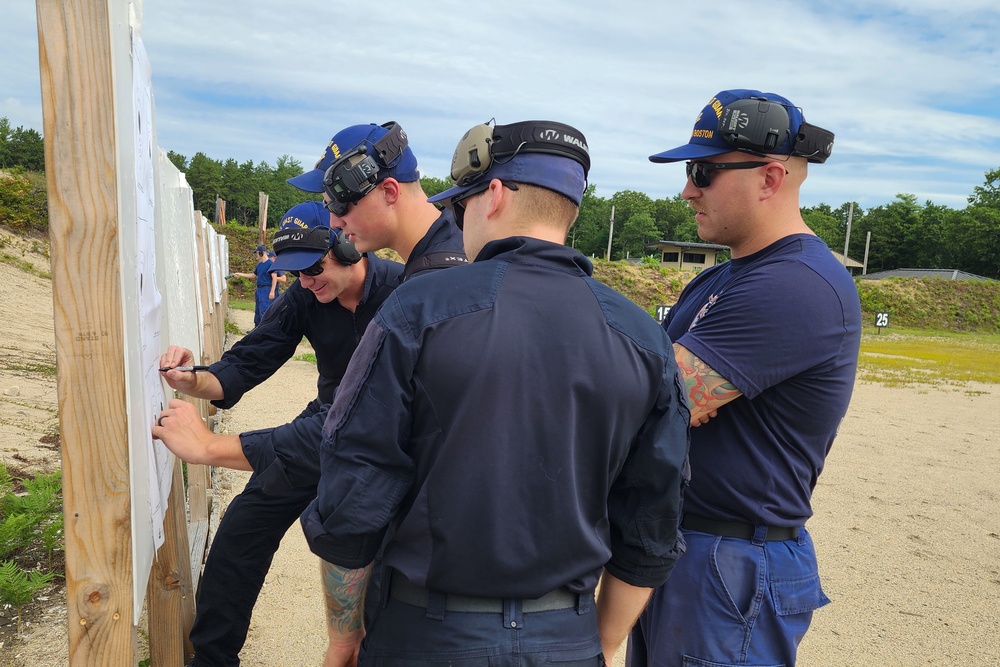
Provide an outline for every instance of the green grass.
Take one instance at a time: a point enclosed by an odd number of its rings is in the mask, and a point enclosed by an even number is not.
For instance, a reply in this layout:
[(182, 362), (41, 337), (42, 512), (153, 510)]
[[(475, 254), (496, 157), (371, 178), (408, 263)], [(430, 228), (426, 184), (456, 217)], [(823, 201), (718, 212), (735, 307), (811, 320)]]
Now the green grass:
[(0, 368), (14, 372), (27, 374), (31, 376), (38, 376), (52, 378), (56, 378), (56, 366), (53, 364), (35, 363), (25, 362), (23, 363), (11, 362), (0, 366)]
[(41, 278), (51, 279), (51, 273), (37, 269), (31, 263), (5, 252), (0, 254), (0, 262), (11, 265), (23, 271)]
[(253, 299), (246, 299), (234, 298), (230, 295), (229, 303), (229, 307), (232, 308), (241, 310), (254, 311), (255, 307), (255, 303)]
[(882, 383), (888, 386), (944, 385), (960, 386), (972, 382), (1000, 385), (1000, 335), (900, 329), (890, 332), (873, 330), (863, 333), (857, 379)]
[(315, 364), (316, 362), (316, 355), (312, 353), (305, 353), (300, 355), (295, 356), (293, 359), (299, 361), (304, 361)]

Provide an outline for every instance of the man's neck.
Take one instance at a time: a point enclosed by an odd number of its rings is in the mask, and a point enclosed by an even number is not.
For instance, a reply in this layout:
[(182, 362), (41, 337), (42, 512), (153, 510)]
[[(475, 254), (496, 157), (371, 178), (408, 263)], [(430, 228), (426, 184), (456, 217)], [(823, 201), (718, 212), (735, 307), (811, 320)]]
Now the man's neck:
[(336, 300), (342, 307), (354, 313), (364, 295), (364, 289), (367, 278), (368, 266), (368, 261), (367, 257), (363, 257), (361, 261), (354, 267), (360, 272), (339, 295)]
[(423, 238), (440, 215), (440, 211), (432, 204), (422, 201), (403, 208), (397, 216), (397, 229), (391, 248), (398, 253), (404, 262), (408, 261), (416, 244)]

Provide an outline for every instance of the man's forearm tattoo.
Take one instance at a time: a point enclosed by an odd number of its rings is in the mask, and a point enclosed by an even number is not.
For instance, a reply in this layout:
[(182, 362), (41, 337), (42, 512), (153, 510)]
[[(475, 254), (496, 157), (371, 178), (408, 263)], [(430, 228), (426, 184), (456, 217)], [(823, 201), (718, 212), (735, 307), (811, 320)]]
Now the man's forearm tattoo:
[(321, 560), (321, 571), (324, 588), (327, 620), (331, 630), (345, 636), (357, 632), (363, 627), (364, 599), (371, 572), (371, 565), (358, 569), (350, 569), (342, 568)]
[(709, 412), (739, 396), (741, 392), (732, 384), (690, 351), (675, 345), (676, 360), (686, 387), (690, 410), (694, 413), (698, 411)]

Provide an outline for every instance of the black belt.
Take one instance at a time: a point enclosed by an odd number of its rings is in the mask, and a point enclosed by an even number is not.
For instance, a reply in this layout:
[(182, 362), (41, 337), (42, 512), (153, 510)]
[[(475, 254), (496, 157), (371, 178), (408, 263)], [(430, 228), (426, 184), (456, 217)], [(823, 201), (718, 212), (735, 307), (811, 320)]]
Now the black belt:
[[(489, 598), (447, 594), (445, 598), (445, 611), (458, 612), (503, 613), (505, 600), (501, 598)], [(576, 607), (582, 595), (559, 589), (536, 599), (521, 599), (521, 610), (526, 613), (563, 609)], [(431, 592), (427, 589), (409, 582), (404, 576), (394, 572), (390, 584), (390, 597), (404, 603), (427, 609)]]
[[(685, 513), (680, 526), (685, 529), (712, 534), (718, 536), (752, 540), (756, 530), (756, 525), (735, 521), (719, 521), (693, 514)], [(786, 527), (764, 526), (766, 530), (765, 541), (781, 541), (797, 539), (799, 535), (799, 527)]]

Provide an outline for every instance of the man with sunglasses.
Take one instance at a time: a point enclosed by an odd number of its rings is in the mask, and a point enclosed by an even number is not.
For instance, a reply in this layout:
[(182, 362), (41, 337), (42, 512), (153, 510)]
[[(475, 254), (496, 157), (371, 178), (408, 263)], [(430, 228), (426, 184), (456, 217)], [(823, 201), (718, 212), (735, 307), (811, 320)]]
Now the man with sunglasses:
[[(268, 378), (293, 355), (304, 336), (317, 354), (317, 396), (290, 424), (234, 435), (211, 433), (191, 403), (173, 399), (152, 433), (184, 461), (255, 471), (245, 488), (227, 507), (214, 537), (200, 582), (196, 619), (190, 637), (197, 653), (192, 666), (237, 666), (254, 605), (281, 538), (315, 495), (315, 478), (303, 480), (296, 475), (301, 459), (313, 459), (309, 466), (318, 470), (318, 454), (301, 443), (319, 442), (325, 414), (360, 337), (372, 316), (399, 280), (403, 266), (369, 254), (364, 256), (337, 230), (329, 228), (329, 216), (321, 202), (310, 201), (294, 206), (286, 213), (272, 243), (277, 255), (273, 270), (283, 270), (299, 277), (267, 311), (261, 323), (204, 372), (169, 370), (162, 373), (171, 387), (188, 395), (210, 399), (219, 408), (231, 408), (248, 391)], [(172, 345), (160, 358), (161, 369), (195, 364), (191, 351)]]
[(823, 242), (804, 224), (799, 207), (799, 192), (810, 163), (823, 163), (832, 151), (833, 134), (806, 122), (800, 109), (780, 95), (743, 89), (719, 92), (700, 113), (688, 144), (650, 156), (657, 163), (686, 161), (687, 181), (681, 194), (694, 211), (700, 238), (731, 247), (732, 261), (702, 271), (686, 287), (662, 324), (673, 342), (691, 410), (691, 483), (685, 494), (682, 530), (688, 547), (670, 579), (658, 589), (629, 639), (629, 666), (697, 664), (728, 665), (795, 665), (797, 646), (810, 625), (813, 611), (829, 602), (821, 587), (815, 551), (805, 524), (812, 513), (811, 494), (852, 395), (861, 332), (860, 303), (852, 278)]
[[(360, 647), (363, 585), (386, 534), (382, 600), (368, 625), (361, 664), (601, 665), (612, 656), (654, 588), (665, 580), (680, 553), (677, 526), (687, 447), (688, 414), (668, 338), (647, 313), (591, 277), (591, 262), (563, 243), (578, 213), (590, 162), (584, 137), (573, 127), (544, 120), (505, 125), (480, 125), (467, 132), (456, 149), (451, 171), (456, 186), (433, 198), (462, 216), (466, 252), (474, 263), (403, 283), (386, 301), (364, 335), (326, 420), (317, 502), (303, 514), (303, 528), (313, 551), (322, 557), (332, 641), (327, 665), (350, 663)], [(603, 572), (601, 600), (595, 604), (593, 592)]]

